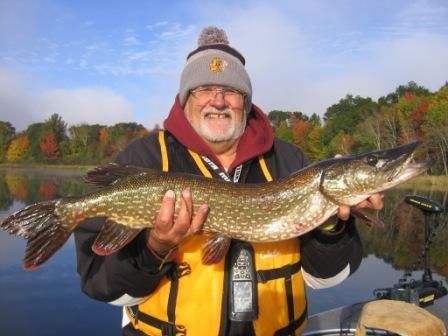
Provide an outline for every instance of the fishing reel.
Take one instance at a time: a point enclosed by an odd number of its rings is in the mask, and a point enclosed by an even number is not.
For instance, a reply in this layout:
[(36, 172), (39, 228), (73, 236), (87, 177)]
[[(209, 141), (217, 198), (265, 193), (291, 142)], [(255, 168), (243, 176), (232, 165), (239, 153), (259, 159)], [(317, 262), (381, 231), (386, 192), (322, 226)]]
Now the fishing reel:
[(433, 280), (430, 265), (430, 247), (432, 240), (432, 228), (435, 215), (444, 211), (444, 207), (437, 202), (422, 196), (413, 195), (409, 195), (404, 198), (405, 202), (419, 209), (423, 212), (425, 219), (425, 241), (423, 250), (424, 270), (421, 280), (407, 279), (413, 274), (409, 271), (405, 272), (404, 277), (396, 284), (391, 288), (383, 288), (375, 289), (373, 293), (377, 299), (385, 299), (405, 301), (423, 307), (425, 307), (434, 303), (434, 301), (448, 294), (448, 290), (443, 285), (441, 281)]

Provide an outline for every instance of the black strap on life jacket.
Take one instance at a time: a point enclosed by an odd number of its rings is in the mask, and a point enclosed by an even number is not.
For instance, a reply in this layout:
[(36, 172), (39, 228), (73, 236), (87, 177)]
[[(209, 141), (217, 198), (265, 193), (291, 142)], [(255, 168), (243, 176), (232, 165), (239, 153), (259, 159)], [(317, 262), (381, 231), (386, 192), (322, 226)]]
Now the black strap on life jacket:
[(273, 334), (276, 336), (281, 336), (294, 335), (295, 330), (301, 326), (305, 320), (307, 315), (307, 309), (305, 306), (304, 312), (296, 319), (294, 319), (294, 305), (293, 298), (292, 275), (300, 271), (301, 267), (301, 262), (299, 261), (295, 263), (283, 266), (279, 268), (267, 270), (261, 270), (257, 271), (257, 281), (262, 283), (266, 283), (268, 281), (281, 278), (284, 278), (285, 284), (285, 289), (287, 302), (288, 312), (289, 324), (283, 328), (278, 330)]
[(278, 330), (274, 333), (274, 336), (293, 336), (295, 335), (295, 331), (303, 324), (306, 319), (307, 315), (307, 306), (305, 306), (305, 308), (303, 312), (297, 319), (292, 321), (286, 326)]
[(132, 317), (137, 320), (161, 330), (163, 336), (181, 336), (186, 335), (186, 329), (182, 326), (177, 326), (171, 323), (161, 320), (149, 315), (143, 313), (139, 310), (137, 305), (133, 306), (127, 306), (126, 308)]
[(185, 336), (187, 331), (184, 325), (176, 325), (175, 320), (176, 301), (178, 290), (178, 279), (183, 276), (191, 273), (191, 267), (186, 263), (182, 263), (178, 264), (172, 263), (170, 269), (167, 274), (171, 281), (170, 289), (167, 308), (168, 322), (159, 319), (144, 313), (139, 310), (138, 305), (130, 306), (127, 307), (128, 311), (135, 320), (141, 321), (158, 329), (160, 329), (163, 336)]

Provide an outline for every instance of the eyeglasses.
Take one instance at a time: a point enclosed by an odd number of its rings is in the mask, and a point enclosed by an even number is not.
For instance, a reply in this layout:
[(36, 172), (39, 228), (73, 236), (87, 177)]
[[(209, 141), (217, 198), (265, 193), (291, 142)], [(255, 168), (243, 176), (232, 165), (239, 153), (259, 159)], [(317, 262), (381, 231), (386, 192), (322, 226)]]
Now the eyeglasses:
[(190, 90), (190, 93), (196, 98), (202, 101), (207, 101), (217, 98), (218, 93), (222, 94), (224, 99), (233, 101), (238, 100), (246, 96), (241, 92), (235, 89), (227, 87), (222, 88), (203, 86), (205, 87), (199, 87), (193, 90)]

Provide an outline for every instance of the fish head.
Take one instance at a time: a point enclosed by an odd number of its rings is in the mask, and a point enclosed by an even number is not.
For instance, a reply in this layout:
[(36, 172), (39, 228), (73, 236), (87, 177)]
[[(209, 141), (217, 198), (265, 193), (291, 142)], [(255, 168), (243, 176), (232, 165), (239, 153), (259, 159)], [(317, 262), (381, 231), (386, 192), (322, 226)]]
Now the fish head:
[(416, 148), (420, 142), (414, 141), (409, 143), (395, 148), (364, 153), (356, 155), (328, 160), (322, 170), (320, 188), (321, 192), (331, 199), (339, 204), (343, 204), (351, 206), (357, 204), (371, 195), (375, 193), (384, 191), (408, 180), (426, 171), (430, 165), (429, 161), (417, 163), (413, 161)]

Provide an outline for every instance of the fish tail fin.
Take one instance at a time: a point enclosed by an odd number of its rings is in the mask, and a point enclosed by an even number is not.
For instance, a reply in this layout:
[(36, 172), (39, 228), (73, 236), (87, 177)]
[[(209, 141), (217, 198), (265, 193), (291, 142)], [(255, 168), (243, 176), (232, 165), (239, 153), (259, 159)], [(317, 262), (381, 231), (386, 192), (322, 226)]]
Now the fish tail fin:
[(61, 248), (70, 236), (72, 229), (65, 228), (60, 218), (54, 211), (61, 200), (52, 200), (54, 201), (43, 202), (31, 205), (11, 215), (0, 224), (1, 228), (11, 234), (19, 236), (27, 239), (27, 245), (24, 260), (24, 268), (27, 270), (32, 270), (37, 268), (51, 257), (57, 251)]

